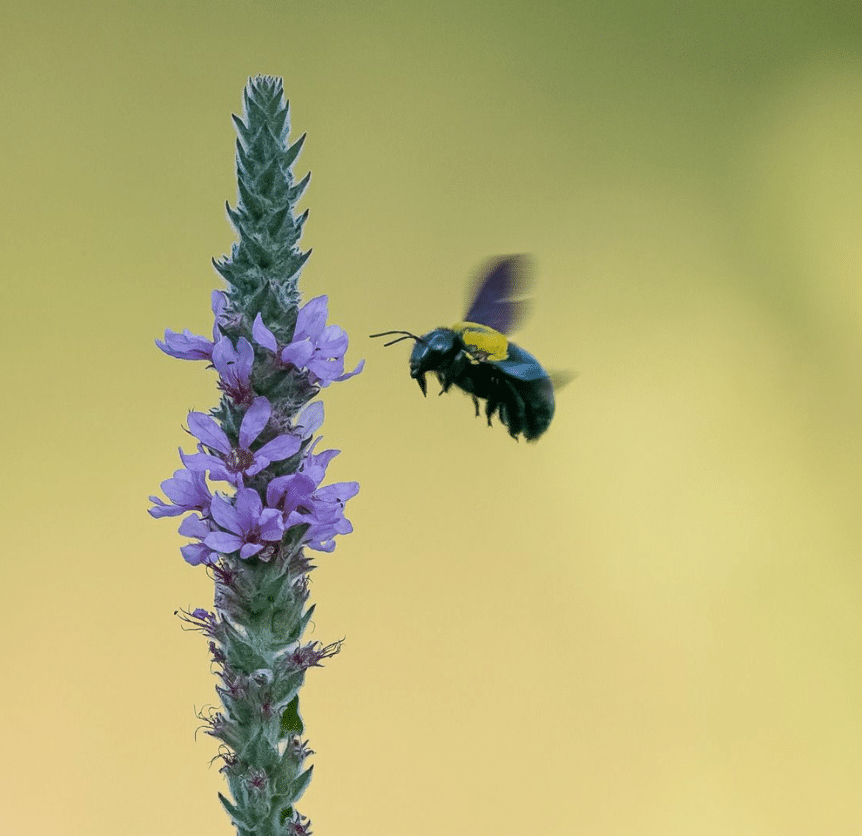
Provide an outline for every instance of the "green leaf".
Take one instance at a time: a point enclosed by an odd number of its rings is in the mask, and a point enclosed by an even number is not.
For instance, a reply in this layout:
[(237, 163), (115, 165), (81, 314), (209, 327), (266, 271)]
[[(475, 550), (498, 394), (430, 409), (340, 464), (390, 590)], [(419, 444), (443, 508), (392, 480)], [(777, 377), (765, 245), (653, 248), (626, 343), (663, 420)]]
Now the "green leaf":
[(314, 766), (311, 766), (301, 774), (293, 783), (291, 787), (291, 795), (294, 801), (299, 799), (306, 789), (311, 779)]
[(290, 214), (291, 208), (289, 203), (285, 203), (283, 207), (274, 211), (271, 217), (267, 223), (267, 231), (274, 239), (278, 234)]
[(235, 805), (230, 802), (220, 791), (218, 797), (227, 812), (232, 819), (235, 825), (239, 828), (244, 828), (250, 830), (254, 828), (254, 823), (246, 819)]
[(236, 115), (232, 113), (232, 119), (233, 119), (236, 131), (240, 139), (247, 148), (251, 140), (252, 136), (244, 122)]
[(296, 202), (300, 198), (311, 179), (311, 172), (309, 171), (302, 180), (288, 191), (288, 198), (292, 204)]
[(283, 164), (289, 168), (296, 160), (305, 142), (307, 134), (305, 132), (300, 138), (287, 149), (283, 158)]
[(297, 694), (288, 704), (281, 716), (281, 736), (283, 737), (291, 734), (296, 735), (301, 735), (304, 730), (304, 725), (299, 713), (298, 705), (300, 700)]

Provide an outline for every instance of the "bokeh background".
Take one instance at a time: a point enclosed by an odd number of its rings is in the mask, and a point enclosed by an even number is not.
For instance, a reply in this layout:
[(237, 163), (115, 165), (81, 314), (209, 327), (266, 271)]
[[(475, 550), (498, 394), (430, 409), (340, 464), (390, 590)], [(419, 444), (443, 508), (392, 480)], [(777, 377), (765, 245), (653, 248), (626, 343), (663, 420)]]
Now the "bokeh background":
[[(211, 603), (209, 578), (182, 562), (174, 524), (148, 518), (146, 497), (177, 467), (186, 411), (216, 403), (213, 372), (164, 357), (152, 343), (168, 327), (208, 333), (210, 289), (222, 285), (209, 263), (234, 241), (222, 203), (235, 200), (232, 122), (249, 74), (284, 76), (295, 136), (310, 135), (295, 172), (313, 171), (304, 244), (315, 249), (300, 282), (306, 296), (329, 293), (332, 319), (351, 333), (350, 365), (365, 356), (366, 372), (326, 391), (325, 443), (343, 449), (329, 475), (363, 484), (348, 510), (356, 529), (313, 574), (314, 633), (324, 643), (346, 636), (343, 653), (309, 676), (302, 703), (317, 771), (302, 806), (320, 836), (412, 833), (754, 836), (862, 833), (862, 444), (862, 9), (852, 2), (488, 2), (205, 2), (4, 3), (2, 169), (3, 514), (0, 805), (7, 834), (231, 834), (215, 795), (222, 786), (212, 739), (197, 735), (195, 712), (215, 699), (204, 639), (181, 631), (174, 609)], [(490, 254), (531, 252), (536, 262), (536, 307), (518, 340), (552, 369), (579, 373), (559, 394), (556, 422), (537, 445), (515, 444), (500, 427), (488, 430), (462, 395), (424, 399), (407, 374), (407, 344), (387, 349), (366, 335), (395, 327), (422, 332), (461, 318), (470, 275)]]

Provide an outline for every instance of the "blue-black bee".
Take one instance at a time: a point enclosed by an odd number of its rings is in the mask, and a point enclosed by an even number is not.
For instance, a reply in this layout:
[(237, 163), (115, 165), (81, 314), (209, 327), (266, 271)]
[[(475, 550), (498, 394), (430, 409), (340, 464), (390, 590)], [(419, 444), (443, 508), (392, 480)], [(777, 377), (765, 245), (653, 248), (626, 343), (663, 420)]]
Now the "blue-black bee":
[(554, 388), (550, 377), (533, 355), (508, 340), (506, 336), (522, 318), (526, 304), (523, 295), (526, 283), (527, 257), (520, 254), (493, 259), (478, 283), (477, 290), (464, 320), (448, 328), (437, 328), (420, 337), (408, 331), (388, 331), (370, 336), (377, 337), (398, 334), (403, 336), (384, 344), (388, 346), (409, 338), (415, 341), (410, 358), (411, 377), (416, 379), (424, 395), (426, 391), (426, 373), (435, 372), (445, 393), (454, 384), (472, 396), (478, 417), (480, 399), (485, 400), (485, 413), (489, 426), (495, 412), (513, 438), (523, 435), (527, 440), (535, 440), (548, 429), (555, 411)]

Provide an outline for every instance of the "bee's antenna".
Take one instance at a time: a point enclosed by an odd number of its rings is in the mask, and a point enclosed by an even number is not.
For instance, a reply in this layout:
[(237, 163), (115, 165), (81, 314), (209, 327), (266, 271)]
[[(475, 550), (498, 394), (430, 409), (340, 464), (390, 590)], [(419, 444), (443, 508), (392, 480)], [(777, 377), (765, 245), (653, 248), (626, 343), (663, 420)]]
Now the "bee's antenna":
[(405, 335), (386, 343), (383, 347), (387, 347), (407, 339), (411, 338), (418, 342), (424, 343), (425, 341), (420, 337), (408, 331), (396, 330), (384, 332), (376, 334), (370, 335), (370, 338), (373, 338), (395, 334), (400, 334)]

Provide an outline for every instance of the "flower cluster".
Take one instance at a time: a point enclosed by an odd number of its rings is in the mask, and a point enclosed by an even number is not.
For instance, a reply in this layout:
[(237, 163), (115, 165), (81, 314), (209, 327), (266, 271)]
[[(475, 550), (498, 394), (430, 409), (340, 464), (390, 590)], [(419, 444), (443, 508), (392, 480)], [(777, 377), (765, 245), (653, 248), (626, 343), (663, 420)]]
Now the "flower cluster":
[[(227, 298), (221, 290), (212, 293), (213, 340), (190, 333), (166, 330), (164, 341), (155, 341), (164, 352), (179, 359), (209, 360), (219, 375), (219, 387), (224, 394), (222, 408), (227, 419), (219, 422), (210, 415), (194, 411), (188, 415), (188, 430), (196, 440), (196, 452), (178, 451), (184, 467), (160, 485), (169, 502), (153, 496), (152, 517), (185, 515), (178, 532), (194, 541), (180, 548), (184, 559), (192, 565), (215, 565), (220, 556), (235, 555), (267, 561), (274, 559), (283, 541), (331, 553), (335, 535), (349, 533), (353, 527), (344, 515), (344, 503), (359, 491), (356, 481), (322, 485), (328, 464), (339, 450), (313, 451), (321, 438), (311, 439), (323, 420), (323, 405), (318, 400), (307, 404), (292, 421), (287, 410), (277, 411), (270, 399), (256, 391), (256, 377), (265, 378), (267, 391), (279, 389), (272, 380), (295, 373), (306, 379), (311, 392), (360, 373), (364, 360), (351, 372), (344, 373), (344, 356), (348, 343), (347, 335), (339, 326), (327, 325), (327, 296), (316, 297), (299, 309), (293, 338), (287, 345), (280, 346), (258, 312), (252, 328), (253, 343), (241, 335), (234, 340), (222, 331), (235, 326), (227, 313)], [(227, 483), (229, 492), (211, 492), (207, 481)]]

